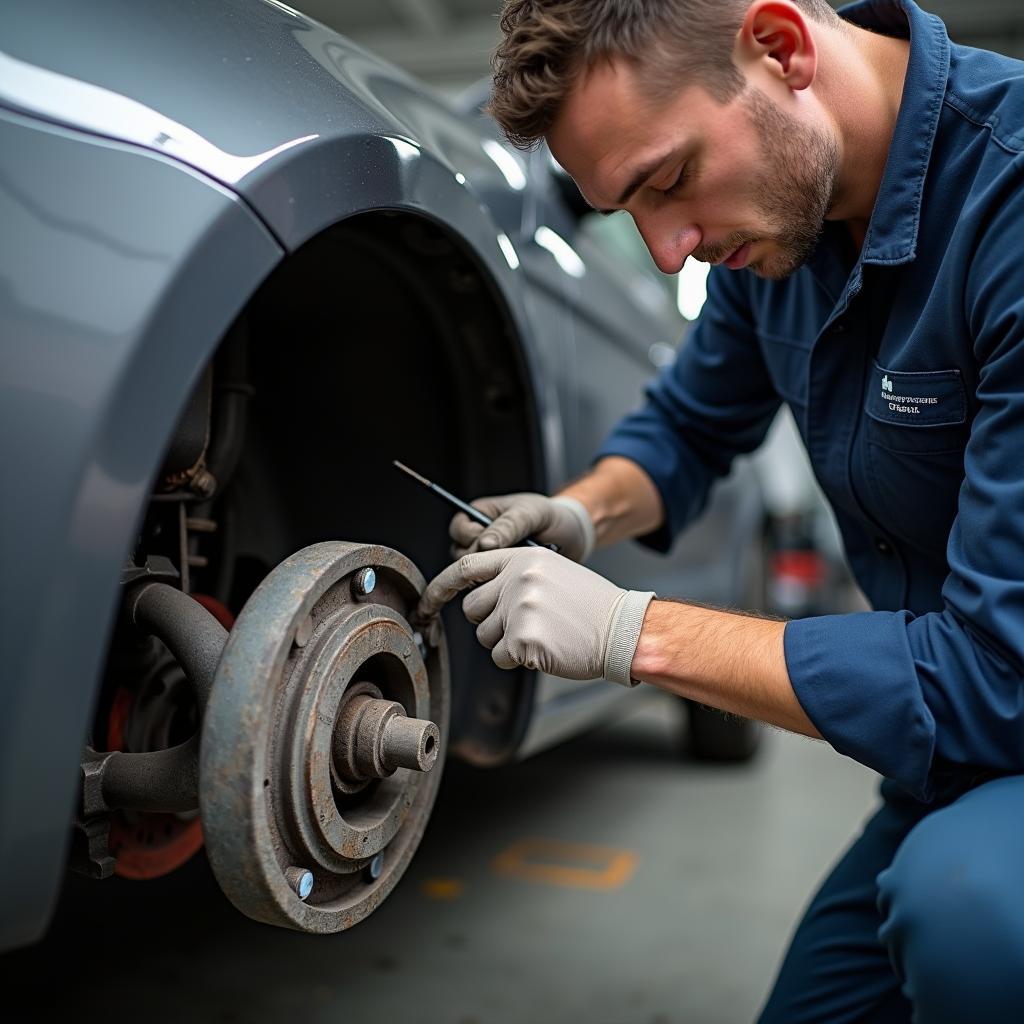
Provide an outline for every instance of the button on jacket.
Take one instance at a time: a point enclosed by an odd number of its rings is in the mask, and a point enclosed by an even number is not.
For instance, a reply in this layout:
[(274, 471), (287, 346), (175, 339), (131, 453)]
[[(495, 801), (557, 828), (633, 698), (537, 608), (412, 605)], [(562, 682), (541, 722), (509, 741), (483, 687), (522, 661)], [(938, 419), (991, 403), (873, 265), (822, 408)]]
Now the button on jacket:
[(842, 9), (842, 17), (877, 32), (911, 39), (906, 83), (881, 187), (859, 257), (843, 224), (828, 224), (810, 261), (784, 282), (763, 281), (748, 271), (711, 270), (706, 308), (673, 364), (648, 388), (646, 404), (619, 424), (598, 454), (630, 457), (648, 472), (662, 495), (667, 523), (642, 541), (660, 551), (703, 508), (712, 480), (726, 472), (733, 457), (759, 445), (781, 401), (791, 408), (820, 484), (836, 512), (850, 565), (875, 611), (795, 620), (785, 626), (785, 657), (796, 695), (811, 720), (831, 745), (926, 799), (983, 771), (1024, 772), (1024, 62), (950, 43), (943, 24), (908, 0), (867, 0)]

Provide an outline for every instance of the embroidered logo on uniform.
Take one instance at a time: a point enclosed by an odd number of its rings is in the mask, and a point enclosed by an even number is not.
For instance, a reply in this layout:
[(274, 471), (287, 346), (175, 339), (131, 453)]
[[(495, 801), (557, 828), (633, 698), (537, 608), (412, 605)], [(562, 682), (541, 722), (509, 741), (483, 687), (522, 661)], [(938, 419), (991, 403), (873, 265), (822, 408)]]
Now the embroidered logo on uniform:
[(915, 371), (893, 369), (879, 365), (876, 361), (870, 379), (869, 392), (865, 402), (865, 412), (874, 419), (896, 425), (913, 426), (936, 426), (963, 423), (966, 415), (966, 396), (959, 369)]
[(922, 406), (934, 406), (939, 404), (939, 398), (935, 396), (923, 395), (897, 395), (893, 393), (893, 382), (885, 373), (881, 383), (882, 389), (881, 396), (891, 412), (906, 415), (920, 415)]

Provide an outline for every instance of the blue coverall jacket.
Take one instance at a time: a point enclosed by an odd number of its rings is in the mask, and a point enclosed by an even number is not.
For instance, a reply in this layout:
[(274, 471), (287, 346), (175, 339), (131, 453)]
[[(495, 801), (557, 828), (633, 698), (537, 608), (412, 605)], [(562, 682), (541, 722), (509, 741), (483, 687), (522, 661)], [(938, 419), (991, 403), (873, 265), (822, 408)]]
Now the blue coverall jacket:
[(646, 405), (619, 424), (598, 454), (627, 456), (646, 470), (662, 495), (667, 522), (643, 542), (661, 551), (702, 508), (713, 480), (727, 471), (734, 456), (758, 446), (782, 401), (791, 408), (818, 480), (835, 511), (851, 568), (875, 611), (792, 620), (785, 629), (785, 657), (798, 700), (825, 740), (925, 801), (965, 786), (980, 774), (1024, 773), (1024, 62), (951, 44), (941, 21), (906, 0), (866, 0), (843, 9), (843, 18), (885, 33), (912, 38), (906, 86), (876, 206), (859, 256), (844, 224), (828, 224), (809, 263), (777, 283), (718, 266), (710, 274), (707, 305), (675, 361), (648, 389)]

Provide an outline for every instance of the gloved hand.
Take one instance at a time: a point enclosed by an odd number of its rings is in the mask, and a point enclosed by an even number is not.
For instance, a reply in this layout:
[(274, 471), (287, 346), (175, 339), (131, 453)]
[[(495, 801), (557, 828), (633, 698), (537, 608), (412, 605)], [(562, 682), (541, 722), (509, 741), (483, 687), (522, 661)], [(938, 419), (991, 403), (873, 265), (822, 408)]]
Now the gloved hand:
[(451, 520), (449, 531), (454, 542), (452, 553), (456, 559), (467, 553), (514, 547), (529, 537), (542, 544), (556, 544), (561, 554), (578, 562), (584, 562), (594, 548), (595, 538), (594, 525), (586, 508), (577, 499), (561, 496), (553, 498), (537, 493), (516, 493), (477, 499), (471, 503), (494, 520), (488, 528), (474, 521), (460, 511)]
[(462, 602), (467, 619), (479, 625), (476, 632), (481, 643), (491, 650), (495, 664), (506, 669), (522, 666), (568, 679), (588, 680), (602, 677), (625, 686), (634, 686), (629, 673), (648, 605), (655, 594), (624, 590), (600, 575), (544, 548), (513, 548), (465, 555), (443, 571), (426, 587), (414, 619), (428, 622), (460, 591), (479, 584)]

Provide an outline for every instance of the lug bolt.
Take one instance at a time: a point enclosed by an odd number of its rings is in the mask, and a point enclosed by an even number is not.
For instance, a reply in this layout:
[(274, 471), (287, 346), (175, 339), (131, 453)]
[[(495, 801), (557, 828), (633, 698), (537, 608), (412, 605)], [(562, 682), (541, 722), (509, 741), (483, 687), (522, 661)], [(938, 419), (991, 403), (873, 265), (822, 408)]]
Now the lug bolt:
[(190, 489), (199, 497), (205, 499), (211, 498), (216, 491), (218, 483), (214, 475), (204, 468), (201, 468), (193, 477), (189, 484)]
[(314, 881), (312, 872), (303, 868), (293, 866), (286, 869), (284, 873), (286, 879), (301, 901), (305, 901), (312, 892)]
[(366, 597), (373, 591), (376, 585), (376, 575), (375, 570), (371, 567), (365, 567), (357, 572), (353, 578), (352, 585), (353, 591), (356, 597)]
[(384, 859), (384, 854), (381, 852), (374, 856), (365, 869), (366, 877), (368, 881), (376, 881), (381, 875), (383, 871)]

